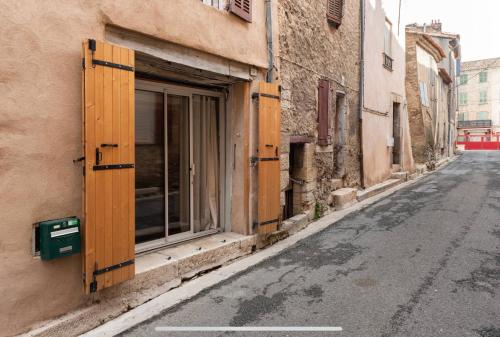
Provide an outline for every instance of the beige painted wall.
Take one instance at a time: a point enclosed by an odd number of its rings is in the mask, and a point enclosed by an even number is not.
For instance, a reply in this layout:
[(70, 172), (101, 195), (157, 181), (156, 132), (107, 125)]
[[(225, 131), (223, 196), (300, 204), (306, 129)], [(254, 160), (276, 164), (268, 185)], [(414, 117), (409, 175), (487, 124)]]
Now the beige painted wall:
[[(395, 5), (391, 2), (384, 2), (379, 0), (366, 1), (365, 24), (365, 62), (364, 67), (365, 71), (363, 115), (363, 157), (365, 186), (370, 186), (383, 181), (390, 177), (392, 170), (392, 148), (388, 146), (388, 138), (393, 136), (393, 101), (401, 103), (401, 114), (402, 142), (401, 146), (403, 165), (404, 170), (412, 170), (413, 166), (407, 114), (406, 110), (405, 79), (405, 60), (404, 37), (397, 37), (397, 17), (388, 19), (393, 23), (392, 32), (392, 46), (393, 72), (383, 67), (384, 38), (384, 31), (386, 16), (386, 10), (384, 6)], [(388, 7), (388, 12), (392, 12)]]
[[(137, 0), (123, 1), (105, 0), (83, 1), (43, 1), (31, 0), (21, 1), (8, 0), (0, 2), (0, 37), (2, 44), (0, 55), (0, 209), (0, 259), (1, 263), (0, 274), (0, 335), (10, 335), (26, 329), (35, 322), (61, 315), (89, 300), (81, 292), (81, 264), (79, 255), (43, 263), (31, 254), (32, 224), (42, 220), (74, 215), (82, 216), (82, 166), (73, 164), (72, 160), (81, 156), (81, 41), (88, 38), (103, 39), (106, 25), (111, 24), (260, 68), (267, 66), (267, 58), (264, 1), (254, 1), (253, 23), (249, 24), (229, 13), (204, 5), (198, 0), (167, 1), (161, 0), (141, 1)], [(245, 232), (240, 223), (236, 228)], [(236, 176), (235, 183), (242, 182)]]

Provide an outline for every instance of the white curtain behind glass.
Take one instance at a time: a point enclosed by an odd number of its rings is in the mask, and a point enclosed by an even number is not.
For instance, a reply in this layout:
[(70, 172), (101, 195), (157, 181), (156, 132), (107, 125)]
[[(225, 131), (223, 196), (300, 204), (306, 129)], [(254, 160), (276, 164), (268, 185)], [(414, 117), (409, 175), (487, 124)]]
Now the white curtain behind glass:
[(193, 189), (194, 199), (194, 219), (193, 228), (194, 232), (198, 232), (219, 227), (219, 150), (218, 121), (219, 99), (214, 97), (197, 95), (193, 95), (193, 159), (195, 172), (194, 173)]

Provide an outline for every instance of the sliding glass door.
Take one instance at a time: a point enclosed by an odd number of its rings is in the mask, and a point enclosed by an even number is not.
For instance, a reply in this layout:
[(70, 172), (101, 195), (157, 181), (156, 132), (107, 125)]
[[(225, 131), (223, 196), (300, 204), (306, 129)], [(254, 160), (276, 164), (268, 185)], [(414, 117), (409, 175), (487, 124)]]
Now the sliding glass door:
[(136, 243), (146, 248), (193, 237), (217, 231), (221, 226), (221, 194), (223, 182), (221, 180), (221, 153), (223, 136), (221, 129), (223, 125), (222, 104), (222, 97), (219, 93), (203, 92), (188, 88), (138, 81), (136, 93)]
[(167, 225), (168, 231), (168, 236), (189, 232), (191, 232), (190, 209), (191, 162), (190, 157), (190, 98), (186, 96), (167, 94), (167, 121), (166, 125), (167, 161), (166, 170), (167, 172), (168, 200), (167, 206), (168, 210)]

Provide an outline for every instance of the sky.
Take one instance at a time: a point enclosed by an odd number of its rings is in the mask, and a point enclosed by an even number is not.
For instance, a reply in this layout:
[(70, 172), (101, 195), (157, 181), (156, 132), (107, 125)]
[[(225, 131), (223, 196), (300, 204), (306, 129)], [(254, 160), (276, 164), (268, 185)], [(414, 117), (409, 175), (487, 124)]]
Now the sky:
[[(462, 48), (462, 61), (467, 61), (491, 58), (500, 57), (500, 43), (498, 43), (498, 34), (500, 34), (500, 0), (476, 0), (472, 1), (464, 0), (401, 0), (401, 24), (400, 33), (404, 34), (404, 26), (415, 22), (421, 24), (426, 23), (430, 24), (432, 20), (439, 20), (441, 21), (444, 32), (456, 33), (460, 35)], [(393, 21), (393, 27), (397, 27), (397, 18), (398, 4), (399, 0), (384, 0), (383, 5), (388, 17)]]

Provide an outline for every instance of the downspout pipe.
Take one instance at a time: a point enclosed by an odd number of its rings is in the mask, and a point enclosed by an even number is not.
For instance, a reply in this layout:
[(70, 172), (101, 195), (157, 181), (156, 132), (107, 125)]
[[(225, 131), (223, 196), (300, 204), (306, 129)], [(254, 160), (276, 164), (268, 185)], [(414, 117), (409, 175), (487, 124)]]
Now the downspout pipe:
[(365, 68), (364, 58), (365, 26), (365, 0), (360, 0), (360, 59), (359, 66), (360, 64), (359, 92), (359, 111), (358, 115), (359, 119), (359, 128), (358, 132), (359, 134), (360, 150), (359, 154), (360, 170), (360, 180), (361, 188), (365, 188), (364, 170), (363, 159), (364, 161), (363, 148), (363, 118), (364, 96), (364, 85), (365, 75), (364, 66)]
[(265, 0), (266, 8), (266, 25), (267, 37), (268, 59), (268, 69), (266, 77), (266, 81), (270, 84), (273, 80), (274, 63), (273, 44), (273, 32), (272, 25), (273, 27), (272, 14), (272, 0)]

